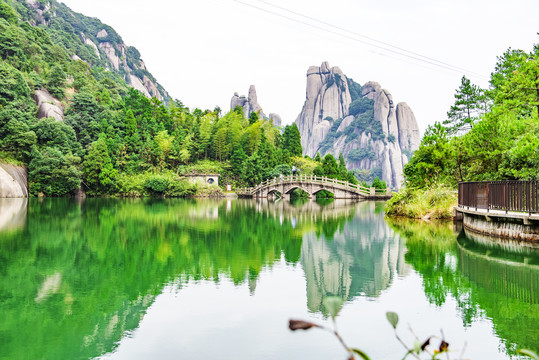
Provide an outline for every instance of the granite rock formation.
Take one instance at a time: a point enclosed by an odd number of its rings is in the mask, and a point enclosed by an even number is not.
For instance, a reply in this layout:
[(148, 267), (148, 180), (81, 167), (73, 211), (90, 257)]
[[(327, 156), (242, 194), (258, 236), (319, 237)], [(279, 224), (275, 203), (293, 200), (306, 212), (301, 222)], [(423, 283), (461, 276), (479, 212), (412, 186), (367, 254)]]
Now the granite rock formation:
[(377, 83), (370, 81), (361, 86), (345, 76), (338, 67), (331, 67), (325, 62), (319, 67), (311, 66), (307, 73), (306, 101), (296, 121), (301, 137), (304, 154), (313, 157), (318, 151), (323, 155), (330, 153), (337, 157), (342, 153), (349, 169), (365, 170), (383, 179), (391, 188), (399, 188), (403, 181), (403, 167), (409, 160), (413, 152), (418, 149), (420, 140), (419, 129), (414, 114), (408, 105), (402, 102), (395, 105), (391, 94)]
[(273, 112), (268, 116), (265, 115), (260, 104), (259, 105), (255, 86), (251, 85), (249, 89), (248, 96), (242, 95), (241, 96), (236, 92), (231, 99), (230, 106), (230, 110), (232, 110), (237, 106), (243, 108), (244, 115), (247, 119), (253, 111), (258, 114), (259, 118), (263, 119), (272, 120), (275, 126), (281, 126), (282, 122), (281, 117)]
[(61, 102), (56, 99), (45, 89), (35, 90), (35, 98), (38, 108), (38, 119), (51, 117), (58, 121), (63, 121), (64, 117), (64, 110)]
[(28, 197), (28, 192), (27, 171), (25, 167), (11, 165), (3, 163), (0, 163), (0, 198), (15, 198)]
[(74, 61), (80, 60), (95, 68), (100, 67), (116, 73), (121, 76), (128, 85), (140, 91), (147, 97), (155, 97), (167, 103), (170, 99), (170, 94), (161, 86), (147, 69), (136, 48), (127, 46), (113, 28), (102, 23), (94, 18), (90, 18), (78, 13), (74, 12), (62, 3), (52, 0), (23, 0), (30, 17), (30, 24), (48, 27), (52, 20), (56, 18), (62, 23), (68, 24), (63, 31), (72, 31), (72, 39), (80, 43), (76, 47), (70, 46), (67, 50)]

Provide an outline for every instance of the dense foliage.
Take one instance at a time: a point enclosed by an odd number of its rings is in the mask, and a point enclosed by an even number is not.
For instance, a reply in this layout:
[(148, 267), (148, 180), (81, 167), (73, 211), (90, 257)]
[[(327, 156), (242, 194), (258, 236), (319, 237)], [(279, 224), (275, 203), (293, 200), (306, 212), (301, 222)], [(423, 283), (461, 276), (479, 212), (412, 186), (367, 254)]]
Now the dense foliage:
[[(40, 28), (29, 25), (31, 12), (24, 4), (0, 2), (0, 119), (0, 157), (5, 161), (28, 164), (30, 192), (35, 195), (63, 196), (75, 192), (81, 187), (91, 195), (117, 194), (130, 196), (151, 195), (187, 195), (193, 193), (193, 189), (181, 181), (179, 175), (190, 173), (222, 173), (222, 182), (237, 185), (252, 185), (274, 175), (277, 165), (294, 165), (294, 157), (301, 156), (302, 152), (299, 132), (295, 124), (285, 127), (284, 134), (269, 121), (252, 114), (247, 120), (242, 111), (232, 111), (222, 116), (219, 107), (212, 110), (189, 109), (179, 101), (172, 101), (167, 105), (155, 98), (150, 99), (128, 86), (117, 73), (103, 70), (99, 61), (92, 63), (71, 59), (70, 53), (81, 50), (77, 47), (80, 39), (70, 39), (71, 27), (95, 33), (105, 25), (82, 16), (71, 19), (61, 11), (68, 9), (58, 4), (60, 11), (47, 27)], [(33, 96), (38, 89), (46, 90), (60, 101), (65, 110), (65, 121), (57, 121), (51, 118), (38, 119), (37, 108)], [(96, 41), (121, 41), (113, 29), (106, 27), (107, 38), (92, 38)], [(140, 57), (136, 49), (130, 48), (131, 55), (136, 59)]]
[(405, 167), (406, 185), (412, 187), (423, 187), (443, 183), (455, 186), (458, 181), (487, 180), (539, 180), (539, 46), (535, 45), (531, 52), (510, 49), (498, 58), (495, 70), (491, 75), (490, 88), (486, 90), (481, 89), (464, 77), (455, 95), (455, 104), (448, 113), (448, 120), (428, 127), (423, 138), (419, 149)]

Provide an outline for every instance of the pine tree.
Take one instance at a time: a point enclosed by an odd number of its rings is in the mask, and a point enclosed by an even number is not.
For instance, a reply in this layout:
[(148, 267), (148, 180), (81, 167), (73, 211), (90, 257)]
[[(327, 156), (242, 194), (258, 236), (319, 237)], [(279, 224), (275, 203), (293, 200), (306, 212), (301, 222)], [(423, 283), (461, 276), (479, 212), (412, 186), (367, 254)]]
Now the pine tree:
[(292, 123), (291, 125), (286, 126), (283, 135), (283, 148), (289, 151), (291, 156), (302, 156), (303, 150), (301, 144), (301, 136), (298, 129), (296, 124)]
[(482, 114), (487, 110), (487, 99), (484, 90), (473, 84), (464, 75), (461, 80), (461, 84), (454, 95), (455, 99), (455, 103), (447, 114), (448, 119), (444, 121), (444, 126), (445, 124), (450, 134), (455, 134), (461, 131), (469, 131), (479, 119)]

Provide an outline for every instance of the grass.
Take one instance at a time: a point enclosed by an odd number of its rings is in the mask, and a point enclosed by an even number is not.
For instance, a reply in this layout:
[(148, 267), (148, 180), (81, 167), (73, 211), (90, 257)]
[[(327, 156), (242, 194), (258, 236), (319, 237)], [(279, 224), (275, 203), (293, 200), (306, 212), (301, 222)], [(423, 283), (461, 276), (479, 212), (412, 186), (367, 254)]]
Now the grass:
[(453, 215), (452, 210), (457, 204), (457, 193), (453, 188), (443, 184), (438, 184), (428, 188), (403, 188), (388, 201), (384, 209), (386, 215), (393, 216), (401, 216), (419, 219), (451, 219)]

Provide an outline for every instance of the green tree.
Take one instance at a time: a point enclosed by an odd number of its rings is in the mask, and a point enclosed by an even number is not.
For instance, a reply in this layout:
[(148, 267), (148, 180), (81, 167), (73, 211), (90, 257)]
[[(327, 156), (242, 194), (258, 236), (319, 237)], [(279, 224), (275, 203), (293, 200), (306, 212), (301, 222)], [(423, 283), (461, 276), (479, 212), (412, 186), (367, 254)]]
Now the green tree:
[(387, 185), (385, 181), (381, 180), (380, 180), (378, 176), (376, 176), (372, 184), (372, 188), (373, 187), (377, 189), (383, 190), (387, 188)]
[(256, 112), (252, 111), (249, 116), (249, 122), (251, 125), (257, 122), (258, 122), (259, 118), (258, 114)]
[(338, 179), (340, 175), (339, 167), (336, 160), (335, 159), (332, 154), (326, 154), (323, 159), (322, 166), (322, 167), (324, 171), (324, 176), (326, 176), (330, 178), (333, 178)]
[(246, 159), (246, 155), (244, 151), (242, 146), (240, 144), (233, 153), (233, 154), (230, 161), (232, 166), (232, 170), (233, 174), (237, 175), (237, 176), (241, 174), (243, 170), (245, 161)]
[(45, 118), (40, 120), (30, 128), (36, 134), (37, 143), (41, 146), (54, 147), (61, 151), (64, 155), (70, 153), (81, 156), (82, 149), (80, 145), (77, 141), (75, 131), (69, 126), (63, 122), (59, 122), (52, 118)]
[(258, 153), (256, 153), (246, 159), (241, 176), (242, 180), (246, 183), (251, 186), (258, 184), (262, 181), (263, 170)]
[(338, 162), (339, 170), (339, 179), (342, 180), (346, 180), (348, 176), (348, 170), (347, 170), (343, 154), (341, 153), (340, 152), (339, 159), (339, 164)]
[(3, 2), (0, 2), (0, 19), (5, 19), (7, 22), (11, 23), (15, 23), (18, 21), (18, 17), (14, 10), (10, 6)]
[(448, 119), (444, 121), (444, 125), (446, 125), (450, 134), (454, 134), (460, 131), (467, 131), (473, 128), (474, 124), (478, 121), (480, 117), (487, 109), (487, 98), (483, 89), (473, 84), (464, 75), (461, 79), (461, 84), (454, 95), (455, 99), (455, 103), (451, 107), (447, 115)]
[(51, 70), (47, 84), (47, 88), (52, 95), (57, 98), (64, 98), (65, 94), (64, 90), (66, 82), (66, 74), (60, 65), (55, 65)]
[(451, 159), (449, 152), (449, 139), (446, 128), (439, 123), (436, 123), (428, 127), (424, 135), (420, 146), (408, 164), (406, 164), (403, 171), (406, 178), (407, 186), (416, 187), (422, 187), (445, 179), (450, 169), (449, 163)]
[[(510, 66), (513, 70), (504, 79), (495, 78), (501, 82), (500, 86), (493, 91), (496, 97), (495, 99), (498, 104), (502, 104), (513, 111), (518, 110), (519, 115), (526, 115), (532, 111), (536, 113), (539, 119), (539, 47), (535, 47), (535, 51), (525, 56), (517, 56), (511, 57), (512, 64)], [(506, 64), (499, 67), (503, 68), (510, 65)]]
[(301, 144), (301, 136), (296, 124), (292, 123), (291, 125), (286, 126), (283, 135), (282, 143), (283, 149), (288, 150), (291, 156), (302, 156), (303, 150)]
[(80, 187), (80, 179), (81, 173), (77, 168), (80, 163), (80, 158), (75, 156), (69, 155), (64, 156), (57, 148), (45, 147), (42, 151), (38, 151), (35, 147), (32, 153), (33, 158), (29, 165), (29, 183), (30, 193), (36, 195), (40, 192), (48, 196), (64, 196), (72, 193)]
[(113, 167), (105, 139), (102, 135), (97, 141), (91, 144), (87, 155), (83, 164), (83, 175), (85, 182), (89, 189), (88, 193), (92, 195), (100, 195), (109, 193), (113, 187), (117, 172)]

